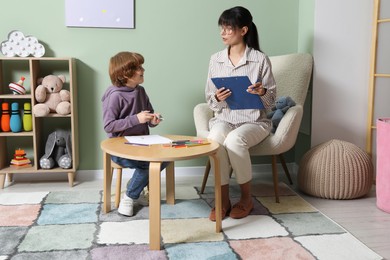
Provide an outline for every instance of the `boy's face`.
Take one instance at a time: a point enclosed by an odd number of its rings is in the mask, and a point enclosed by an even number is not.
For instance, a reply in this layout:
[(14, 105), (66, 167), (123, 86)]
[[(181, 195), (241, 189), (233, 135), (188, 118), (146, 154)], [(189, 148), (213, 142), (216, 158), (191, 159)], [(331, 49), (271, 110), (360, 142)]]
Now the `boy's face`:
[(144, 69), (141, 64), (137, 69), (132, 77), (127, 80), (127, 86), (132, 87), (136, 87), (138, 85), (143, 83), (144, 81), (144, 73), (145, 69)]

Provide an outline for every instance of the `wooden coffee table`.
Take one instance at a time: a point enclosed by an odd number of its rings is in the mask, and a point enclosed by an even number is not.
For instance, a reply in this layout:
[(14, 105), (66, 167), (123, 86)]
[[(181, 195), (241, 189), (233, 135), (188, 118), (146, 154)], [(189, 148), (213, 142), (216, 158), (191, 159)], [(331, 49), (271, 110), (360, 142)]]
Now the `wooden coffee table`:
[[(222, 227), (221, 212), (221, 190), (220, 169), (219, 160), (216, 154), (219, 147), (219, 143), (205, 138), (210, 144), (200, 146), (180, 148), (169, 147), (159, 144), (147, 146), (137, 146), (126, 144), (126, 139), (122, 137), (107, 139), (101, 142), (101, 148), (103, 151), (104, 183), (103, 192), (103, 210), (105, 214), (111, 210), (111, 186), (112, 182), (111, 161), (111, 155), (134, 160), (146, 161), (150, 161), (149, 176), (149, 245), (151, 250), (161, 250), (161, 174), (160, 170), (162, 162), (171, 162), (166, 169), (166, 200), (167, 204), (175, 204), (174, 162), (180, 160), (185, 160), (197, 158), (203, 156), (208, 156), (214, 161), (215, 185), (216, 232), (221, 232)], [(163, 135), (173, 140), (199, 140), (200, 138), (191, 136), (171, 135)]]

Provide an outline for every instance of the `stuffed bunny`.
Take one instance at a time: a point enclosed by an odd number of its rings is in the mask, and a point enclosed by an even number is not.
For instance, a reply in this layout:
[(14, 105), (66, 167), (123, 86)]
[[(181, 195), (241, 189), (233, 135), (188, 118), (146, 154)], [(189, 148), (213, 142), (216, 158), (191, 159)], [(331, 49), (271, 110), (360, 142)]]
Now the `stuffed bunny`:
[(58, 129), (50, 134), (48, 137), (45, 148), (45, 154), (41, 157), (40, 161), (40, 165), (42, 169), (50, 169), (57, 165), (64, 169), (68, 169), (72, 167), (72, 154), (71, 139), (70, 130), (66, 130)]

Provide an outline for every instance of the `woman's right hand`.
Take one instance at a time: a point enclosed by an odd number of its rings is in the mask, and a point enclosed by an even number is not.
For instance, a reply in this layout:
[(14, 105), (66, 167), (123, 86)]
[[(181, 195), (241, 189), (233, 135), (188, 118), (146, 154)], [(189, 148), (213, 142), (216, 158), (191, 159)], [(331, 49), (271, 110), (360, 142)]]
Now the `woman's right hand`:
[(140, 123), (144, 123), (148, 122), (153, 119), (154, 115), (155, 114), (151, 114), (150, 111), (141, 111), (141, 112), (137, 114), (137, 117)]
[(231, 91), (228, 89), (226, 89), (223, 87), (219, 89), (215, 92), (215, 97), (218, 102), (226, 100), (231, 94)]

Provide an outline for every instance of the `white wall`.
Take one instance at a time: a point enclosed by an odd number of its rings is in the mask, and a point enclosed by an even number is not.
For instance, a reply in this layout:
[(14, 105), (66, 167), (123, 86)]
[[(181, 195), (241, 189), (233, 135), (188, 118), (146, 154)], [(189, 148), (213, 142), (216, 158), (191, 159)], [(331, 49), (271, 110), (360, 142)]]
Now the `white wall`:
[(333, 139), (339, 139), (353, 143), (365, 150), (368, 100), (371, 37), (373, 10), (373, 0), (315, 0), (315, 7), (314, 44), (313, 50), (314, 62), (312, 113), (312, 146)]

